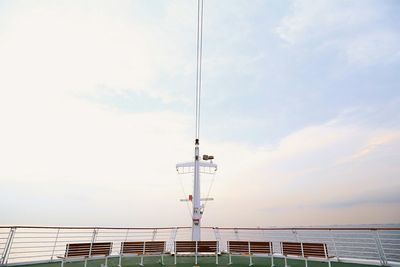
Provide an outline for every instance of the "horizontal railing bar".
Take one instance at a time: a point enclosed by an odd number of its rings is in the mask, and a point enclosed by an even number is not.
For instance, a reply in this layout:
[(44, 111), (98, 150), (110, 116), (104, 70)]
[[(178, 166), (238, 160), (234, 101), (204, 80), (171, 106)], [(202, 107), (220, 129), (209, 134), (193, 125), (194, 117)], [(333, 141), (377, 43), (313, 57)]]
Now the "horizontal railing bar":
[[(33, 246), (35, 247), (29, 246), (13, 246), (13, 249), (17, 249), (28, 248), (40, 248), (38, 247), (43, 248), (51, 248), (56, 247), (53, 245), (49, 246), (51, 245), (47, 246)], [(59, 246), (58, 243), (56, 246)], [(65, 245), (64, 246), (65, 248)]]
[(357, 245), (372, 245), (370, 246), (376, 247), (376, 243), (368, 243), (352, 242), (335, 242), (336, 246), (347, 246), (349, 244), (354, 245), (352, 246)]
[(29, 258), (39, 258), (50, 257), (53, 255), (49, 254), (47, 255), (34, 255), (26, 256), (14, 257), (10, 257), (7, 259), (11, 260), (9, 259), (14, 259)]
[[(273, 231), (286, 230), (295, 230), (299, 231), (303, 230), (320, 231), (328, 230), (333, 231), (347, 231), (351, 230), (362, 231), (396, 231), (400, 230), (400, 228), (395, 227), (391, 228), (385, 228), (387, 227), (379, 228), (347, 227), (340, 228), (328, 227), (300, 227), (262, 228), (239, 228), (217, 227), (202, 227), (202, 229), (207, 229), (230, 230), (269, 230)], [(67, 226), (63, 227), (57, 226), (33, 226), (17, 225), (15, 226), (0, 226), (0, 229), (8, 228), (12, 228), (41, 229), (95, 229), (102, 230), (100, 229), (119, 230), (140, 230), (163, 229), (167, 230), (182, 229), (192, 229), (188, 226), (172, 227), (139, 227), (135, 228), (125, 227), (85, 227)]]
[(377, 230), (382, 231), (392, 231), (390, 230), (396, 231), (400, 230), (400, 228), (363, 228), (357, 227), (351, 228), (353, 227), (339, 228), (335, 228), (329, 227), (325, 228), (321, 227), (314, 227), (284, 228), (236, 228), (216, 227), (202, 227), (200, 228), (207, 229), (228, 230), (239, 230), (237, 231), (244, 230), (269, 230), (273, 231), (286, 230), (294, 230), (298, 231), (302, 230), (321, 231), (347, 231), (351, 230), (362, 231), (373, 231)]
[[(35, 237), (24, 237), (16, 235), (15, 239), (36, 240), (34, 239), (36, 239), (51, 240), (55, 241), (54, 240), (56, 236), (56, 235), (52, 237), (43, 237), (39, 236)], [(91, 239), (91, 236), (73, 236), (69, 237), (60, 237), (57, 239), (66, 239), (70, 240), (79, 239)]]
[(338, 252), (339, 256), (343, 254), (349, 254), (349, 253), (353, 255), (356, 254), (356, 255), (371, 254), (378, 255), (378, 252), (376, 251), (354, 251), (348, 250), (344, 251), (342, 250), (338, 250)]
[(358, 249), (358, 250), (358, 252), (363, 253), (364, 251), (365, 250), (361, 251), (359, 249), (364, 249), (371, 251), (371, 250), (373, 251), (377, 251), (377, 248), (375, 247), (368, 247), (356, 246), (358, 247), (350, 246), (337, 246), (336, 249), (338, 251), (347, 251), (354, 252), (355, 249)]
[(335, 239), (340, 241), (341, 240), (375, 240), (374, 238), (370, 237), (340, 237), (334, 236)]
[(385, 253), (391, 253), (389, 252), (393, 250), (400, 251), (400, 248), (385, 248), (387, 249), (384, 248)]
[(49, 252), (48, 250), (31, 250), (29, 251), (18, 251), (10, 252), (10, 255), (17, 254), (23, 254), (34, 253)]
[(54, 241), (21, 241), (15, 240), (17, 241), (13, 241), (13, 245), (16, 244), (30, 244), (45, 243), (54, 243)]
[(35, 229), (90, 229), (94, 230), (95, 229), (99, 230), (104, 229), (108, 229), (113, 230), (111, 229), (120, 230), (151, 230), (155, 229), (164, 230), (162, 229), (169, 230), (173, 230), (177, 228), (180, 229), (190, 229), (192, 228), (188, 226), (178, 227), (139, 227), (135, 228), (123, 227), (86, 227), (66, 226), (29, 226), (17, 225), (15, 226), (0, 226), (0, 229), (5, 228), (18, 228), (23, 229), (21, 228), (30, 229), (28, 228)]

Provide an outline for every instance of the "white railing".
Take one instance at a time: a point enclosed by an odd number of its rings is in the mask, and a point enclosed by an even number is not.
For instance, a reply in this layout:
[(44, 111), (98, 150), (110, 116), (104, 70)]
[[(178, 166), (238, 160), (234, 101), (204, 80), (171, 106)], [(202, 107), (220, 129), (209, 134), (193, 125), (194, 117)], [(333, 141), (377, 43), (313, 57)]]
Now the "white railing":
[[(273, 254), (278, 255), (282, 254), (281, 242), (290, 241), (323, 243), (327, 244), (328, 252), (334, 261), (369, 263), (383, 265), (400, 264), (400, 228), (232, 228), (202, 227), (202, 240), (215, 240), (219, 241), (221, 252), (226, 251), (226, 242), (230, 240), (257, 241), (270, 241), (273, 245)], [(166, 241), (167, 252), (174, 252), (174, 240), (191, 240), (191, 227), (145, 228), (119, 228), (97, 227), (62, 227), (16, 226), (0, 226), (0, 265), (24, 264), (30, 262), (43, 262), (58, 261), (60, 256), (64, 255), (67, 243), (113, 242), (112, 255), (119, 255), (122, 241)]]

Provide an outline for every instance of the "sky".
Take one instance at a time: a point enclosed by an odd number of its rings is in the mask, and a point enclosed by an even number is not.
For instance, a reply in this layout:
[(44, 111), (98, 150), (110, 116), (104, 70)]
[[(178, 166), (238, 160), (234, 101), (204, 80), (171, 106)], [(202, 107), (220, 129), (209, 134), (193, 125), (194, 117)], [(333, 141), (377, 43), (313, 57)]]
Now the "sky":
[[(204, 0), (203, 65), (200, 140), (200, 153), (214, 155), (219, 170), (215, 176), (202, 175), (202, 196), (214, 197), (214, 201), (207, 202), (202, 225), (225, 227), (311, 226), (316, 225), (400, 223), (400, 2), (395, 0), (276, 1), (268, 0)], [(179, 200), (192, 192), (191, 175), (176, 175), (175, 163), (193, 160), (194, 147), (197, 4), (196, 0), (68, 1), (0, 1), (0, 225), (51, 225), (148, 227), (189, 226), (191, 221), (187, 205)]]

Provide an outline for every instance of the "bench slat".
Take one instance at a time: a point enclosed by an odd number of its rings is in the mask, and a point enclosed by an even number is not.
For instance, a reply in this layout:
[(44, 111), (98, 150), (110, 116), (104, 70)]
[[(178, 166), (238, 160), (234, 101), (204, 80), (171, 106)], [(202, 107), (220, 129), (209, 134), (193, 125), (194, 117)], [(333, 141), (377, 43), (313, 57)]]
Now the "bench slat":
[(301, 247), (301, 243), (295, 242), (282, 242), (282, 245), (283, 255), (288, 256), (286, 255), (299, 256), (303, 256)]
[(64, 257), (66, 258), (73, 257), (79, 257), (100, 256), (106, 256), (110, 255), (112, 246), (112, 242), (97, 242), (95, 243), (71, 243), (66, 245), (66, 249)]
[(196, 241), (176, 241), (175, 246), (175, 252), (179, 253), (180, 252), (190, 252), (194, 253), (196, 250)]
[(135, 241), (133, 242), (122, 242), (121, 247), (121, 253), (124, 254), (152, 254), (152, 253), (156, 254), (156, 253), (160, 254), (164, 253), (165, 249), (165, 241)]
[(250, 253), (271, 254), (271, 250), (270, 248), (271, 246), (270, 242), (263, 242), (255, 241), (251, 241), (250, 244)]
[(218, 246), (217, 241), (198, 241), (198, 247), (197, 251), (207, 253), (207, 252), (211, 253), (217, 253), (218, 251)]
[(303, 249), (305, 258), (306, 257), (313, 257), (326, 258), (328, 257), (327, 253), (326, 244), (320, 243), (303, 243)]

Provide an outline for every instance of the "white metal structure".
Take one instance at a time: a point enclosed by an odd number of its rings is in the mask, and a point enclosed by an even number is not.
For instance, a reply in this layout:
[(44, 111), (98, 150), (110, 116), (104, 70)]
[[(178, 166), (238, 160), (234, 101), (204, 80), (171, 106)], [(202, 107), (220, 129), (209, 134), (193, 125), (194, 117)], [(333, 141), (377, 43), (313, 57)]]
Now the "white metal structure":
[[(201, 220), (204, 209), (204, 205), (200, 202), (202, 201), (200, 194), (201, 193), (200, 186), (200, 167), (204, 167), (204, 172), (213, 173), (217, 170), (217, 165), (212, 162), (213, 156), (203, 155), (203, 161), (201, 161), (199, 147), (200, 123), (200, 107), (201, 85), (202, 42), (203, 14), (203, 0), (198, 0), (197, 48), (197, 61), (196, 84), (196, 105), (195, 126), (196, 130), (195, 135), (195, 145), (194, 162), (179, 163), (176, 166), (178, 173), (193, 173), (194, 178), (193, 187), (193, 197), (188, 200), (192, 202), (192, 241), (201, 241)], [(210, 163), (206, 161), (210, 159)], [(186, 167), (189, 171), (185, 171)], [(206, 201), (210, 199), (203, 199)]]
[[(272, 242), (272, 252), (275, 257), (282, 257), (281, 242), (308, 242), (323, 243), (327, 245), (328, 253), (332, 262), (347, 262), (391, 266), (400, 266), (400, 228), (270, 228), (232, 228), (202, 227), (202, 233), (204, 240), (216, 240), (219, 244), (219, 252), (227, 252), (226, 242), (232, 240), (255, 241), (265, 241)], [(121, 243), (127, 241), (166, 241), (166, 252), (171, 252), (175, 250), (174, 246), (176, 240), (191, 240), (191, 227), (146, 228), (62, 227), (14, 226), (0, 226), (0, 265), (24, 265), (29, 263), (50, 262), (60, 262), (59, 256), (64, 255), (68, 243), (113, 242), (110, 257), (119, 257), (121, 249)]]

